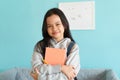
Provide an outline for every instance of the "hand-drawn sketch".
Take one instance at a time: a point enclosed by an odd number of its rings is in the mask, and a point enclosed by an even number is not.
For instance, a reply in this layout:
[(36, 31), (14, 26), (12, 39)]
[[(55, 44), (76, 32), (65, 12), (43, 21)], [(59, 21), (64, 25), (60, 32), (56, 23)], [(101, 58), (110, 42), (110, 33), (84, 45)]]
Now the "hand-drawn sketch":
[(70, 29), (75, 30), (94, 30), (95, 28), (95, 2), (93, 1), (82, 1), (80, 2), (67, 2), (59, 3), (59, 7), (65, 14), (68, 20), (70, 25)]

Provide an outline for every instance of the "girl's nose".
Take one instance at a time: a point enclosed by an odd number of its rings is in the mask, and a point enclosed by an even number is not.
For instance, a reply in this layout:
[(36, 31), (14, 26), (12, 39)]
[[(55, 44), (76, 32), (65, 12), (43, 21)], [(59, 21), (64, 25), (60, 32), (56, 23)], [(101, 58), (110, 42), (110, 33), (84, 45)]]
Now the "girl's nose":
[(54, 24), (52, 29), (55, 30), (56, 30), (56, 26)]

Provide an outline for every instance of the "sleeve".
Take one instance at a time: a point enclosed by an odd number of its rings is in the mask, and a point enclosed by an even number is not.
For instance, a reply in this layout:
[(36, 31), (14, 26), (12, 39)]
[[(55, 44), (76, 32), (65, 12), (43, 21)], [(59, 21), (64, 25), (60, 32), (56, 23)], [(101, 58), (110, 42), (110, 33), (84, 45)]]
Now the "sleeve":
[(38, 68), (40, 73), (45, 74), (52, 74), (61, 72), (61, 67), (62, 66), (58, 65), (53, 66), (48, 64), (43, 64), (42, 59), (43, 61), (43, 58), (40, 52), (40, 48), (38, 53), (38, 50), (35, 48), (37, 48), (36, 45), (32, 56), (32, 61), (31, 61), (33, 72), (35, 67), (36, 68), (37, 67)]
[(79, 52), (79, 48), (77, 44), (75, 44), (71, 50), (66, 62), (66, 65), (71, 65), (75, 67), (75, 70), (77, 74), (78, 74), (78, 73), (80, 69), (80, 59)]

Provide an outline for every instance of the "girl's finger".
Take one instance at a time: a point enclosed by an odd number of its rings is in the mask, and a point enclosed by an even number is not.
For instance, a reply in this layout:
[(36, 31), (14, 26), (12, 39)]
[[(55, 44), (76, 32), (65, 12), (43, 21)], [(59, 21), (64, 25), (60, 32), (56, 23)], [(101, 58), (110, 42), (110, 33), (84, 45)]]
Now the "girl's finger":
[(40, 74), (40, 73), (37, 68), (35, 68), (35, 72), (38, 74)]

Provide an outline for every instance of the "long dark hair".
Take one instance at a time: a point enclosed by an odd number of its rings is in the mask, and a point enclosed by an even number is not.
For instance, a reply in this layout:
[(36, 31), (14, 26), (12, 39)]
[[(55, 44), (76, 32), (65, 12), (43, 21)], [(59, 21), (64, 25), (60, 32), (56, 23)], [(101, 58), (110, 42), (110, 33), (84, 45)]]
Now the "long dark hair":
[(42, 28), (42, 30), (43, 42), (44, 40), (46, 44), (47, 43), (48, 46), (49, 42), (49, 41), (51, 37), (49, 35), (47, 31), (47, 24), (46, 19), (52, 15), (54, 15), (54, 14), (59, 16), (63, 25), (65, 30), (64, 31), (64, 38), (68, 37), (69, 39), (70, 37), (71, 41), (75, 42), (73, 38), (72, 37), (69, 27), (69, 24), (67, 19), (63, 12), (59, 9), (57, 8), (53, 8), (49, 10), (48, 10), (44, 17)]

